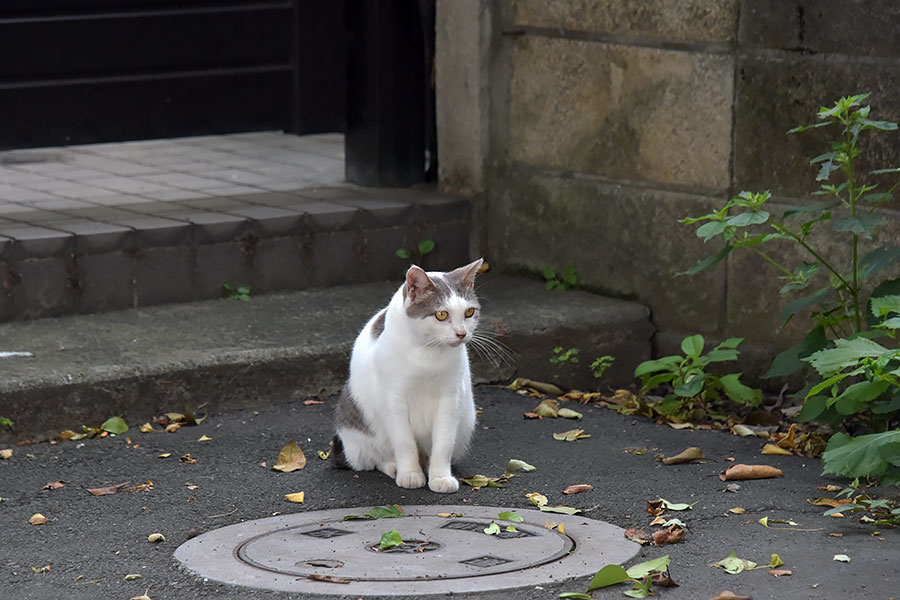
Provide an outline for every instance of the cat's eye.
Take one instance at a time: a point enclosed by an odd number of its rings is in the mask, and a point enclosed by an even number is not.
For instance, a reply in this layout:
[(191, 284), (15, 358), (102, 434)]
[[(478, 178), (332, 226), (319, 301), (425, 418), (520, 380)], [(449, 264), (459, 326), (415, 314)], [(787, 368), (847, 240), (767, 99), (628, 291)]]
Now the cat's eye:
[(475, 312), (475, 311), (474, 307), (469, 307), (465, 312), (465, 317), (468, 318), (473, 316)]
[(444, 321), (448, 316), (448, 312), (444, 310), (440, 310), (435, 313), (435, 317), (440, 321)]

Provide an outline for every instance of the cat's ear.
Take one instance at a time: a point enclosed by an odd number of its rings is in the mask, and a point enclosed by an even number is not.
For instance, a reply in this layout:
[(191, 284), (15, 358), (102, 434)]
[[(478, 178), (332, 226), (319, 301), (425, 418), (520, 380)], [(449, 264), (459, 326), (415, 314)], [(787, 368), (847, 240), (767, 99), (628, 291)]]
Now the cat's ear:
[(456, 269), (447, 275), (449, 279), (460, 282), (460, 287), (465, 290), (469, 291), (474, 290), (474, 284), (475, 278), (483, 264), (483, 258), (481, 258), (465, 266)]
[(423, 269), (413, 264), (408, 270), (406, 276), (406, 296), (413, 302), (419, 301), (430, 294), (434, 291), (434, 284)]

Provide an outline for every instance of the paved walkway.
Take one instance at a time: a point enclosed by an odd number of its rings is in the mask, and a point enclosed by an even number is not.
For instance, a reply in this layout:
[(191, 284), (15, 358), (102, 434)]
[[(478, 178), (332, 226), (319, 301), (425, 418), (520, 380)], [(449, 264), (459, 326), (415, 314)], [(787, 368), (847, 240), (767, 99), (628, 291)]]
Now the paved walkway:
[(426, 238), (437, 242), (431, 258), (436, 264), (457, 265), (468, 259), (468, 202), (437, 194), (428, 189), (404, 190), (361, 188), (344, 182), (343, 136), (332, 134), (299, 137), (272, 132), (255, 133), (0, 152), (0, 321), (115, 309), (219, 297), (224, 283), (251, 286), (255, 293), (385, 279), (395, 275), (397, 248), (409, 248)]

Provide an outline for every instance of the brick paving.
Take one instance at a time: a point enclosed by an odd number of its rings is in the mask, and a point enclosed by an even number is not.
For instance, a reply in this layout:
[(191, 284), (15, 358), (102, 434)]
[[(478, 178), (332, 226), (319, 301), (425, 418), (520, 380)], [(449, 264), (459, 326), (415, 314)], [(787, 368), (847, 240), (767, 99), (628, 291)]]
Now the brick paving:
[(427, 189), (403, 190), (361, 188), (344, 182), (343, 137), (339, 134), (293, 136), (271, 131), (240, 134), (6, 151), (0, 153), (0, 272), (4, 293), (0, 295), (0, 321), (116, 309), (160, 303), (217, 297), (225, 281), (250, 285), (258, 292), (375, 280), (395, 276), (398, 263), (393, 252), (427, 237), (443, 239), (434, 261), (461, 262), (467, 258), (467, 204), (463, 200), (441, 196)]

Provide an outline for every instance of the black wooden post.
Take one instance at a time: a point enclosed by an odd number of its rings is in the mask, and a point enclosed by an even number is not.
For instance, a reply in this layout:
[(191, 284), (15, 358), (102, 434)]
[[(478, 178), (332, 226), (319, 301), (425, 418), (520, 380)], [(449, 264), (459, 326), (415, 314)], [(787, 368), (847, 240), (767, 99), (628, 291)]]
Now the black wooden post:
[(407, 187), (425, 180), (425, 54), (421, 19), (417, 0), (358, 0), (348, 5), (348, 18), (351, 38), (349, 50), (347, 127), (345, 136), (346, 176), (348, 181), (362, 185)]

